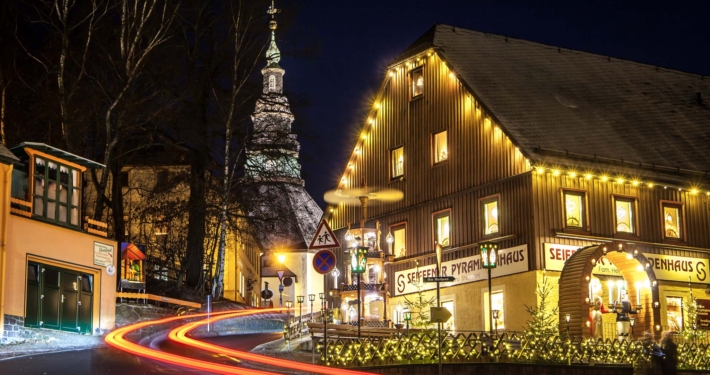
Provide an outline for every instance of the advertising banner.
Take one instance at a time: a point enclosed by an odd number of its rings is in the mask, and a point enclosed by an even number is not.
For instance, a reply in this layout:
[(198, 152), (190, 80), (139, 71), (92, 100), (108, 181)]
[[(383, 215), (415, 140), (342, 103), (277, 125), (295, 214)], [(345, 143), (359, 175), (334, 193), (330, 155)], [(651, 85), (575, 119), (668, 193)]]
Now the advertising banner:
[(708, 259), (675, 256), (647, 253), (643, 253), (649, 262), (657, 279), (662, 280), (702, 283), (706, 284), (710, 283), (708, 276), (709, 263)]
[[(545, 261), (545, 269), (552, 271), (561, 271), (564, 267), (566, 260), (581, 247), (570, 245), (565, 245), (545, 243), (544, 245)], [(594, 266), (593, 274), (600, 275), (617, 276), (621, 276), (620, 270), (607, 259), (603, 258)]]
[[(442, 263), (442, 275), (436, 275), (436, 264), (395, 272), (395, 296), (414, 292), (435, 289), (437, 283), (429, 282), (424, 282), (423, 277), (448, 276), (454, 277), (454, 281), (441, 283), (442, 288), (480, 280), (487, 280), (488, 271), (482, 267), (480, 255), (468, 257)], [(498, 267), (492, 270), (492, 278), (528, 271), (528, 249), (527, 244), (511, 248), (499, 250)], [(419, 290), (416, 285), (421, 286)]]

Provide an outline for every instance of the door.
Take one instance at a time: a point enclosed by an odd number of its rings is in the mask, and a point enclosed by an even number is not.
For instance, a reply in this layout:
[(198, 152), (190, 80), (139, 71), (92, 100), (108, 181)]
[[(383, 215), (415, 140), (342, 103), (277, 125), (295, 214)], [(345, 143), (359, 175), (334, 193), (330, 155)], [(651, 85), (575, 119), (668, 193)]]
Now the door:
[(59, 329), (60, 323), (59, 317), (60, 311), (60, 270), (47, 266), (42, 266), (40, 298), (41, 302), (40, 315), (40, 321), (39, 325), (43, 328), (55, 329)]
[(93, 308), (93, 275), (85, 274), (72, 270), (54, 267), (28, 261), (27, 273), (26, 298), (25, 325), (29, 327), (38, 327), (90, 334), (92, 333)]
[(79, 285), (80, 279), (79, 274), (67, 270), (63, 270), (61, 274), (61, 321), (60, 329), (66, 331), (79, 332), (78, 317), (79, 291)]

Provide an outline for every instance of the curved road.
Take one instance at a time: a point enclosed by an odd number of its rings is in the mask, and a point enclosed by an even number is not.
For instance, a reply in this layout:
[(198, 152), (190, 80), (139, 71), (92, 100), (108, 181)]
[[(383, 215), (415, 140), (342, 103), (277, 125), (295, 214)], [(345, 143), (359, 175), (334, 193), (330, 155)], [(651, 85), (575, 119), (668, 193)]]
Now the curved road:
[[(96, 375), (100, 374), (123, 375), (162, 374), (206, 374), (204, 372), (166, 364), (156, 361), (139, 357), (111, 347), (93, 349), (34, 355), (0, 361), (0, 374), (63, 375)], [(207, 338), (202, 341), (228, 348), (237, 350), (248, 351), (261, 344), (282, 338), (282, 333), (267, 333), (265, 334), (250, 334)], [(230, 357), (208, 353), (190, 348), (170, 341), (167, 337), (163, 340), (156, 340), (152, 345), (163, 351), (217, 363), (235, 365), (235, 360)]]

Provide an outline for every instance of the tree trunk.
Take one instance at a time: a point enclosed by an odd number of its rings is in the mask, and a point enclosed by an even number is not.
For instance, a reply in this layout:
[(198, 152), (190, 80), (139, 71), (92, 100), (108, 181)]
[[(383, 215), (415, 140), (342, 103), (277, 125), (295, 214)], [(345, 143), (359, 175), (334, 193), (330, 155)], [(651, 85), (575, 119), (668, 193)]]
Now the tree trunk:
[(188, 201), (188, 218), (187, 251), (186, 261), (187, 265), (187, 273), (186, 282), (188, 287), (197, 288), (202, 280), (204, 257), (205, 224), (206, 216), (205, 189), (205, 180), (206, 166), (208, 155), (205, 145), (198, 141), (192, 156), (190, 176), (190, 193)]
[(115, 240), (120, 243), (126, 241), (125, 231), (124, 212), (121, 172), (122, 167), (120, 162), (114, 160), (111, 164), (110, 168), (112, 180), (111, 195), (111, 202), (112, 216)]

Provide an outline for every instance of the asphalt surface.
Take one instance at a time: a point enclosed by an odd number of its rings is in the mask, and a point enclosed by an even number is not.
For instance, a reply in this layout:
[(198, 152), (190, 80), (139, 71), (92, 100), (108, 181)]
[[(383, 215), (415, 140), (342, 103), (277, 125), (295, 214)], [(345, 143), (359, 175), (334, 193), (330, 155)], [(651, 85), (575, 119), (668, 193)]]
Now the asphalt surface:
[[(101, 374), (124, 375), (159, 374), (205, 374), (205, 372), (193, 370), (166, 364), (132, 355), (110, 347), (35, 355), (0, 361), (0, 375), (20, 374), (43, 375), (88, 375)], [(215, 337), (201, 340), (229, 348), (248, 351), (261, 344), (272, 341), (282, 337), (282, 333), (268, 333), (264, 334), (251, 334)], [(238, 366), (238, 360), (227, 356), (203, 352), (174, 343), (164, 339), (159, 339), (149, 344), (153, 348), (194, 358)]]

